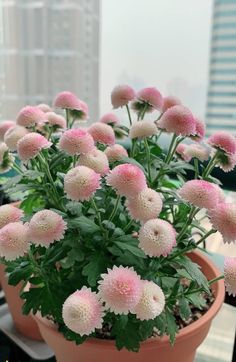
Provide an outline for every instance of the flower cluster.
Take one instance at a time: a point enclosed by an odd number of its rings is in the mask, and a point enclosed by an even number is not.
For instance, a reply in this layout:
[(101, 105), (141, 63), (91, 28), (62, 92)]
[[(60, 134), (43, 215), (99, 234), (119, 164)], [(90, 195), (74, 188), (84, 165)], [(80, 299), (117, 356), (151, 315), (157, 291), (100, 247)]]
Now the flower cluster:
[[(212, 283), (223, 277), (215, 275), (215, 280), (208, 282), (201, 269), (192, 261), (194, 250), (203, 247), (208, 236), (218, 231), (222, 236), (225, 243), (236, 242), (236, 204), (228, 202), (217, 182), (211, 175), (215, 166), (228, 173), (236, 166), (236, 138), (227, 132), (216, 132), (206, 139), (206, 128), (204, 122), (200, 120), (175, 96), (163, 96), (157, 88), (149, 87), (136, 91), (128, 85), (118, 85), (111, 93), (112, 112), (107, 113), (93, 122), (86, 124), (89, 112), (87, 104), (70, 91), (60, 92), (55, 98), (52, 106), (43, 103), (22, 108), (16, 117), (16, 122), (7, 120), (0, 124), (0, 174), (12, 169), (18, 174), (8, 182), (3, 180), (4, 191), (9, 195), (20, 195), (19, 205), (8, 204), (0, 207), (0, 261), (7, 265), (10, 274), (19, 272), (18, 277), (10, 279), (31, 283), (29, 291), (23, 293), (26, 311), (40, 311), (59, 326), (60, 331), (69, 339), (81, 343), (89, 336), (115, 338), (117, 347), (137, 351), (141, 342), (157, 333), (161, 336), (166, 333), (174, 342), (174, 334), (190, 316), (192, 308), (200, 309), (199, 302), (207, 293), (215, 295), (210, 289)], [(226, 290), (231, 294), (236, 295), (236, 275), (235, 258), (226, 258), (224, 272)], [(169, 140), (167, 151), (160, 146), (159, 137)], [(207, 216), (212, 229), (205, 230), (201, 220)], [(123, 111), (127, 111), (127, 115), (130, 125), (122, 124)], [(116, 115), (116, 109), (122, 107), (121, 116)], [(193, 234), (198, 234), (199, 238), (193, 238)], [(164, 328), (160, 328), (168, 320)]]

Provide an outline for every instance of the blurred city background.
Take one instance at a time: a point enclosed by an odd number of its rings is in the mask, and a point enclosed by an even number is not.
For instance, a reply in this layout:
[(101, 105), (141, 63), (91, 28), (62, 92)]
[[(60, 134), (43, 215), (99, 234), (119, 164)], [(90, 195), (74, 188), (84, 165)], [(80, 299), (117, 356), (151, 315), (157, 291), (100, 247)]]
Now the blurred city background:
[(148, 85), (156, 86), (164, 95), (176, 95), (199, 117), (206, 120), (210, 132), (214, 129), (224, 128), (236, 133), (236, 0), (146, 0), (119, 0), (119, 7), (116, 0), (0, 0), (0, 119), (13, 119), (20, 108), (25, 104), (50, 103), (57, 92), (64, 90), (71, 90), (90, 105), (90, 120), (95, 121), (99, 116), (111, 109), (110, 98), (110, 91), (117, 83), (127, 83), (138, 89)]

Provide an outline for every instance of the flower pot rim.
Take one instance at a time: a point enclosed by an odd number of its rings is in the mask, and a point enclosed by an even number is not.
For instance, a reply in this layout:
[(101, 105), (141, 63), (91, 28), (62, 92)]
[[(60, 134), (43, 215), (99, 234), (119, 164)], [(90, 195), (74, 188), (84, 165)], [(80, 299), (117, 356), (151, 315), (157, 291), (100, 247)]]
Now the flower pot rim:
[[(196, 334), (199, 329), (216, 315), (221, 307), (224, 300), (225, 293), (224, 282), (223, 280), (218, 280), (214, 285), (214, 289), (215, 299), (208, 311), (204, 314), (197, 320), (193, 322), (189, 325), (183, 328), (177, 333), (176, 337), (176, 341), (185, 339), (192, 335)], [(207, 264), (212, 273), (217, 277), (221, 273), (217, 266), (216, 267), (209, 258), (201, 252), (197, 251), (190, 252), (197, 258), (200, 265)], [(38, 323), (43, 324), (46, 328), (51, 330), (51, 333), (59, 335), (64, 339), (64, 336), (60, 333), (59, 333), (55, 324), (47, 319), (42, 317), (39, 311), (34, 317)], [(165, 345), (169, 344), (169, 337), (166, 335), (162, 337), (156, 337), (150, 338), (145, 341), (141, 343), (142, 347), (148, 348), (148, 347), (152, 348), (154, 344), (158, 341), (160, 348)], [(114, 340), (103, 339), (95, 338), (88, 338), (85, 343), (95, 345), (99, 345), (104, 348), (109, 349), (114, 349)]]

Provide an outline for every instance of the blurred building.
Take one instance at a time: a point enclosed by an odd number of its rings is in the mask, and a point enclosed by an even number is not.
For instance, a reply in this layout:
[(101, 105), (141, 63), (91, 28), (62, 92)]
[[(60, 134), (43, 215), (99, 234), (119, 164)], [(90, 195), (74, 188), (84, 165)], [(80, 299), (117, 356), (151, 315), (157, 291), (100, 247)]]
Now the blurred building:
[(100, 0), (0, 0), (0, 119), (13, 118), (21, 107), (26, 104), (36, 104), (42, 102), (51, 102), (56, 93), (63, 90), (69, 90), (76, 93), (82, 99), (88, 103), (90, 108), (90, 119), (97, 118), (99, 103), (99, 38), (100, 16)]
[(221, 129), (228, 130), (236, 135), (236, 0), (215, 0), (213, 10), (212, 35), (211, 47), (210, 66), (207, 112), (206, 116), (208, 129), (208, 132)]

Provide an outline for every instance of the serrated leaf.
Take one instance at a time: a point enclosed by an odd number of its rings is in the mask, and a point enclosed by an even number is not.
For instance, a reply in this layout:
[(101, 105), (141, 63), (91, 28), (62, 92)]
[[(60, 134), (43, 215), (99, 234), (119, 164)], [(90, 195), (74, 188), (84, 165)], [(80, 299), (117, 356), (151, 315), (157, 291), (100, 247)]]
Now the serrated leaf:
[(179, 301), (179, 309), (180, 317), (184, 320), (188, 320), (191, 314), (191, 310), (189, 306), (189, 302), (184, 298), (181, 298)]
[(94, 221), (84, 216), (81, 216), (73, 220), (74, 225), (78, 225), (77, 226), (83, 233), (92, 234), (100, 230), (98, 226)]
[(178, 332), (178, 328), (174, 317), (172, 313), (167, 309), (166, 312), (166, 331), (167, 335), (169, 335), (171, 345), (173, 346), (175, 341), (177, 330)]
[(187, 299), (195, 306), (200, 309), (202, 309), (206, 307), (206, 301), (202, 295), (195, 293), (187, 295)]
[(201, 271), (199, 265), (193, 262), (188, 258), (187, 257), (183, 257), (182, 259), (181, 257), (181, 261), (179, 264), (185, 268), (185, 269), (192, 279), (193, 280), (200, 286), (202, 286), (205, 290), (205, 291), (209, 292), (209, 287), (207, 279), (203, 273)]
[(114, 241), (114, 245), (115, 243), (120, 249), (124, 251), (128, 251), (134, 255), (141, 258), (145, 259), (147, 258), (143, 251), (139, 248), (139, 247), (127, 244), (122, 242), (116, 241)]
[(93, 287), (96, 285), (98, 280), (100, 276), (107, 268), (107, 261), (104, 256), (100, 254), (101, 255), (93, 254), (95, 255), (91, 256), (89, 261), (84, 267), (82, 273), (82, 275), (86, 276), (88, 280), (89, 285)]

